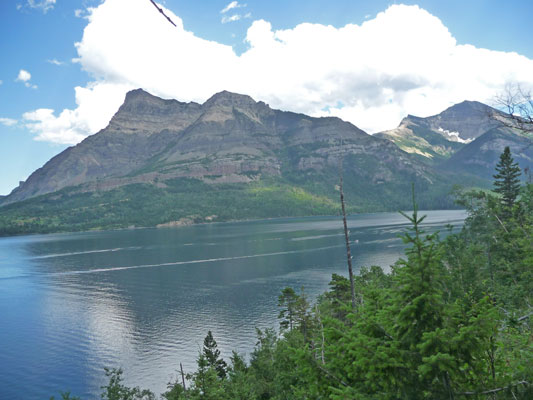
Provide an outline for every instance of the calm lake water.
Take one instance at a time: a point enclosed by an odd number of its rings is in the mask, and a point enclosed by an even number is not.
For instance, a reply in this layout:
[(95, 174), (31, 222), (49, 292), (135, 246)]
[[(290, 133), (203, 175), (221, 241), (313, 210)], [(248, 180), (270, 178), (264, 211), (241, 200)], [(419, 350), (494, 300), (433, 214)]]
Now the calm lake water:
[[(164, 392), (167, 382), (174, 378), (181, 361), (186, 372), (195, 370), (195, 360), (207, 331), (212, 330), (223, 355), (227, 357), (233, 349), (249, 356), (255, 343), (255, 328), (277, 327), (277, 296), (285, 286), (303, 287), (312, 299), (326, 289), (332, 273), (347, 275), (342, 220), (332, 216), (201, 225), (179, 228), (129, 230), (0, 238), (0, 399), (47, 399), (65, 389), (85, 399), (100, 398), (100, 386), (106, 384), (103, 367), (122, 367), (125, 371), (126, 383), (152, 389), (157, 393)], [(362, 265), (379, 265), (387, 269), (402, 254), (403, 244), (397, 236), (406, 230), (406, 220), (397, 213), (352, 215), (349, 219), (356, 271)], [(427, 211), (426, 231), (445, 230), (446, 223), (459, 228), (465, 216), (464, 211)]]

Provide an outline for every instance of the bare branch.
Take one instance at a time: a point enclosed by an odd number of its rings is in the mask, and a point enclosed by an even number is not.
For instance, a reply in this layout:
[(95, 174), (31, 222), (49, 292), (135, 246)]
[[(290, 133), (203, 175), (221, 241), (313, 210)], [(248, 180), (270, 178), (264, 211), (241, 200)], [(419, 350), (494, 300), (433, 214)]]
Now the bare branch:
[(479, 392), (471, 391), (473, 392), (468, 392), (458, 393), (459, 395), (463, 395), (467, 396), (472, 395), (488, 395), (497, 393), (520, 385), (529, 386), (529, 382), (525, 381), (519, 381), (519, 382), (509, 385), (509, 386), (492, 389)]
[(176, 27), (176, 25), (165, 13), (162, 8), (161, 8), (152, 0), (150, 0), (150, 1), (163, 16), (175, 27)]
[(520, 322), (527, 319), (532, 315), (533, 315), (533, 312), (530, 312), (530, 313), (518, 318), (517, 320)]
[(519, 130), (526, 134), (530, 134), (533, 133), (533, 97), (530, 91), (524, 90), (520, 85), (516, 84), (517, 85), (507, 85), (503, 93), (499, 94), (495, 99), (496, 106), (506, 111), (508, 115), (501, 113), (492, 112), (492, 117), (500, 122), (505, 126), (510, 128)]

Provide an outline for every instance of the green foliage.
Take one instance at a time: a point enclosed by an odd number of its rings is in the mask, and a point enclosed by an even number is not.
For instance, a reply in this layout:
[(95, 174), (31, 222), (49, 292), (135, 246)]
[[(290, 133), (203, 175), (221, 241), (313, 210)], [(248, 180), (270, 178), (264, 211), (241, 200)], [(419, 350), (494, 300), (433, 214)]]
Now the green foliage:
[[(150, 184), (132, 184), (108, 190), (88, 191), (83, 187), (70, 187), (59, 191), (0, 207), (0, 236), (34, 233), (66, 232), (137, 227), (151, 227), (174, 221), (185, 223), (197, 223), (293, 216), (336, 215), (340, 212), (337, 187), (338, 169), (328, 167), (323, 172), (295, 171), (282, 178), (265, 177), (250, 183), (208, 184), (198, 179), (178, 178), (158, 182), (158, 186)], [(391, 211), (408, 208), (409, 202), (404, 195), (410, 190), (411, 181), (415, 180), (420, 197), (420, 205), (426, 209), (437, 209), (454, 208), (453, 200), (449, 193), (452, 180), (441, 177), (432, 184), (415, 176), (407, 175), (398, 180), (374, 183), (367, 174), (368, 168), (384, 168), (373, 158), (357, 157), (349, 161), (357, 171), (347, 170), (345, 174), (345, 189), (347, 213), (362, 212)], [(383, 171), (384, 176), (389, 176), (389, 172)]]
[(511, 155), (510, 148), (506, 146), (503, 153), (500, 155), (500, 159), (496, 167), (496, 174), (493, 176), (495, 180), (494, 182), (495, 192), (502, 195), (502, 203), (506, 211), (506, 215), (510, 212), (519, 193), (520, 189), (520, 181), (519, 177), (521, 173), (517, 162), (515, 163)]
[[(82, 399), (76, 396), (72, 396), (71, 398), (70, 392), (62, 392), (61, 395), (61, 400), (80, 400)], [(55, 400), (55, 397), (53, 396), (49, 399), (51, 400)]]
[(110, 380), (106, 386), (100, 387), (104, 390), (101, 396), (102, 400), (155, 400), (155, 396), (151, 391), (137, 387), (132, 388), (128, 387), (123, 384), (122, 369), (114, 369), (105, 368), (106, 377)]
[(208, 331), (208, 333), (204, 340), (203, 349), (203, 356), (208, 363), (209, 367), (214, 368), (217, 372), (218, 376), (222, 379), (226, 378), (227, 366), (226, 362), (220, 357), (220, 351), (215, 340), (212, 335), (212, 331)]
[(55, 193), (41, 196), (20, 202), (0, 207), (0, 236), (30, 233), (42, 233), (155, 226), (173, 221), (183, 220), (186, 224), (254, 218), (337, 214), (339, 208), (335, 201), (325, 196), (315, 195), (306, 190), (296, 186), (278, 182), (260, 182), (253, 184), (206, 184), (196, 179), (167, 179), (164, 189), (148, 184), (133, 184), (107, 191), (93, 192), (86, 192), (78, 188), (67, 188)]
[(186, 392), (181, 383), (177, 380), (174, 382), (170, 382), (167, 386), (168, 391), (164, 393), (160, 396), (166, 400), (179, 400), (186, 399)]
[(197, 363), (198, 367), (196, 372), (187, 376), (192, 382), (191, 388), (187, 390), (187, 398), (194, 400), (198, 399), (207, 400), (219, 400), (226, 399), (223, 381), (219, 376), (216, 369), (212, 366), (210, 364), (204, 354), (200, 354)]
[(281, 309), (278, 317), (280, 320), (280, 327), (281, 331), (288, 330), (292, 332), (293, 328), (301, 330), (304, 335), (306, 334), (309, 323), (309, 318), (308, 313), (309, 303), (305, 295), (303, 287), (301, 290), (301, 294), (297, 295), (295, 291), (290, 287), (286, 287), (278, 298), (278, 305)]

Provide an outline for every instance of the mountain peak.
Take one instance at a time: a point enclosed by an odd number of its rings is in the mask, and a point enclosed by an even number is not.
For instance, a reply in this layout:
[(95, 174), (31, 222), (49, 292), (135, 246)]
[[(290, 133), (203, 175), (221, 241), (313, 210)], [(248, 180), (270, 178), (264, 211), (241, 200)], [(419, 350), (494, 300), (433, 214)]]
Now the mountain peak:
[(250, 96), (231, 92), (224, 90), (217, 93), (210, 97), (204, 104), (204, 106), (233, 106), (254, 105), (258, 103)]
[(148, 105), (156, 106), (160, 106), (166, 104), (172, 103), (176, 103), (176, 100), (166, 100), (152, 94), (141, 88), (137, 88), (139, 89), (132, 90), (126, 93), (125, 99), (122, 105), (119, 110), (119, 114), (121, 112), (137, 110), (138, 111), (139, 107), (144, 108)]
[(494, 109), (487, 105), (477, 101), (464, 100), (462, 102), (452, 105), (438, 115), (442, 115), (448, 113), (457, 113), (457, 112), (461, 113), (480, 112), (485, 114)]
[(162, 131), (164, 129), (181, 129), (185, 126), (187, 126), (199, 115), (201, 107), (199, 104), (193, 102), (187, 103), (180, 102), (176, 100), (166, 100), (153, 95), (142, 89), (135, 89), (127, 93), (124, 102), (110, 121), (109, 127), (111, 132), (131, 133), (148, 135)]
[(130, 91), (126, 93), (125, 102), (126, 102), (142, 98), (155, 98), (157, 97), (153, 95), (141, 88), (139, 88)]

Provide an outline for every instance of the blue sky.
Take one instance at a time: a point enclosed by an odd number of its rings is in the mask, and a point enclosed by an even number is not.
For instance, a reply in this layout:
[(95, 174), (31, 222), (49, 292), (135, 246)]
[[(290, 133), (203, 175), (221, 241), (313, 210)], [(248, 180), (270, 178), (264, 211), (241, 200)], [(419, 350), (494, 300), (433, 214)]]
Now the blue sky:
[(466, 98), (487, 102), (507, 81), (533, 85), (532, 1), (485, 0), (455, 1), (336, 1), (256, 0), (237, 2), (224, 13), (231, 1), (159, 1), (180, 26), (174, 30), (146, 0), (7, 0), (0, 2), (0, 159), (2, 171), (0, 194), (7, 194), (32, 172), (62, 150), (104, 127), (129, 89), (141, 86), (157, 95), (188, 101), (203, 101), (215, 92), (224, 89), (247, 93), (278, 108), (318, 115), (337, 115), (371, 132), (394, 127), (404, 114), (430, 115)]

